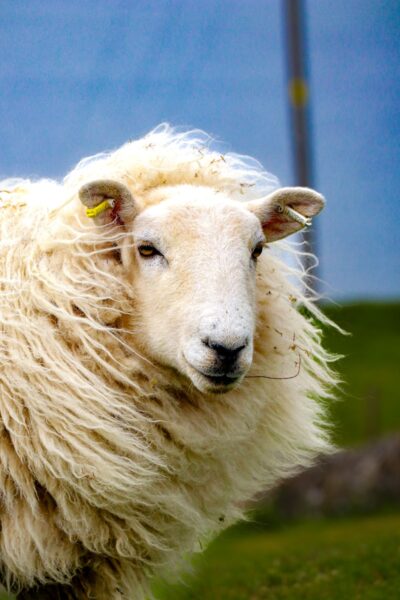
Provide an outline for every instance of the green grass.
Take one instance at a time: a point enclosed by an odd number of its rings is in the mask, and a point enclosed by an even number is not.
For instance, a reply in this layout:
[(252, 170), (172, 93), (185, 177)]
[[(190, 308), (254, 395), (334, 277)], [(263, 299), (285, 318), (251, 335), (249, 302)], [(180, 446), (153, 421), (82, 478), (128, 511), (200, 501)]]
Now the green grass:
[(344, 381), (339, 397), (340, 401), (334, 404), (332, 408), (336, 442), (341, 446), (352, 445), (386, 433), (400, 429), (400, 386), (399, 382), (400, 348), (399, 338), (400, 328), (400, 303), (382, 304), (365, 303), (326, 310), (330, 317), (343, 327), (352, 336), (343, 336), (332, 330), (326, 331), (326, 346), (333, 352), (346, 356), (336, 365)]
[(346, 600), (394, 600), (400, 598), (400, 515), (389, 514), (342, 520), (302, 523), (280, 531), (253, 533), (233, 530), (212, 544), (207, 552), (197, 560), (195, 575), (187, 579), (185, 585), (173, 586), (159, 585), (155, 592), (158, 600)]

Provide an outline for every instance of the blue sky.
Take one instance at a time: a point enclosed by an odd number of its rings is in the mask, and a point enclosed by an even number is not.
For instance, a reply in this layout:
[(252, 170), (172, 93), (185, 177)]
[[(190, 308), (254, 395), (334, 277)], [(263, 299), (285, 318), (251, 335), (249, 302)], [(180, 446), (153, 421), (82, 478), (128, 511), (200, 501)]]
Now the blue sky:
[[(140, 136), (161, 122), (204, 129), (226, 143), (225, 149), (255, 156), (286, 185), (293, 182), (286, 90), (282, 9), (281, 0), (29, 0), (3, 0), (0, 6), (0, 133), (1, 137), (0, 176), (62, 177), (80, 158), (121, 144), (128, 139)], [(397, 0), (307, 0), (306, 5), (316, 188), (326, 195), (329, 205), (318, 221), (319, 254), (326, 295), (338, 299), (400, 297), (399, 227), (400, 223), (399, 115), (400, 67), (400, 6)]]

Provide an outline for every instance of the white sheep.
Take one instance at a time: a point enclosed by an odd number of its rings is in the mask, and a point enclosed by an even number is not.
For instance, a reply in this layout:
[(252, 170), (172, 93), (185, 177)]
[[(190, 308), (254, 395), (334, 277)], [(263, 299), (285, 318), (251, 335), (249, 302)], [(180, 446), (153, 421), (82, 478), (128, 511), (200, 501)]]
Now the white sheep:
[(0, 572), (3, 583), (24, 598), (65, 598), (107, 600), (146, 598), (152, 576), (179, 571), (184, 557), (241, 517), (245, 502), (302, 466), (309, 464), (315, 455), (331, 450), (325, 423), (323, 404), (336, 380), (328, 364), (332, 357), (321, 347), (319, 329), (300, 307), (327, 321), (292, 280), (293, 270), (266, 244), (301, 229), (306, 219), (322, 209), (323, 197), (308, 188), (285, 188), (272, 191), (277, 184), (255, 161), (213, 151), (200, 132), (179, 133), (164, 125), (140, 140), (129, 142), (118, 150), (82, 161), (61, 184), (49, 181), (9, 181), (0, 186)]

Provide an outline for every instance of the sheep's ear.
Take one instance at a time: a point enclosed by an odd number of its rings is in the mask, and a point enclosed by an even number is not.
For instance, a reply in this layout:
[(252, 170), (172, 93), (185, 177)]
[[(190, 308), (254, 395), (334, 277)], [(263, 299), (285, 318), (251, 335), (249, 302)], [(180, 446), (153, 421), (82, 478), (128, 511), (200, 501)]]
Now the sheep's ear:
[(96, 180), (83, 185), (79, 191), (79, 196), (82, 203), (86, 208), (86, 215), (94, 220), (97, 225), (105, 225), (109, 223), (114, 223), (118, 225), (124, 225), (132, 221), (137, 213), (137, 209), (135, 201), (129, 189), (122, 183), (111, 180)]
[(304, 227), (311, 225), (311, 218), (319, 213), (325, 205), (325, 201), (322, 195), (308, 188), (298, 187), (288, 187), (279, 189), (262, 199), (248, 202), (247, 205), (250, 211), (254, 213), (261, 221), (265, 236), (267, 241), (271, 242), (285, 237), (298, 231)]

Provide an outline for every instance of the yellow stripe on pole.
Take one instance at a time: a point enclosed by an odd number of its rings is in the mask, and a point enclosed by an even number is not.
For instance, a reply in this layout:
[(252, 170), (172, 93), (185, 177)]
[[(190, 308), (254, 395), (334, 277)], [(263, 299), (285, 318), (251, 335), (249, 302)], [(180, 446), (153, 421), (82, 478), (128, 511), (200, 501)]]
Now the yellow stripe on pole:
[(309, 96), (308, 88), (307, 84), (304, 79), (298, 78), (293, 78), (289, 83), (289, 94), (292, 104), (297, 108), (302, 108), (307, 104)]

